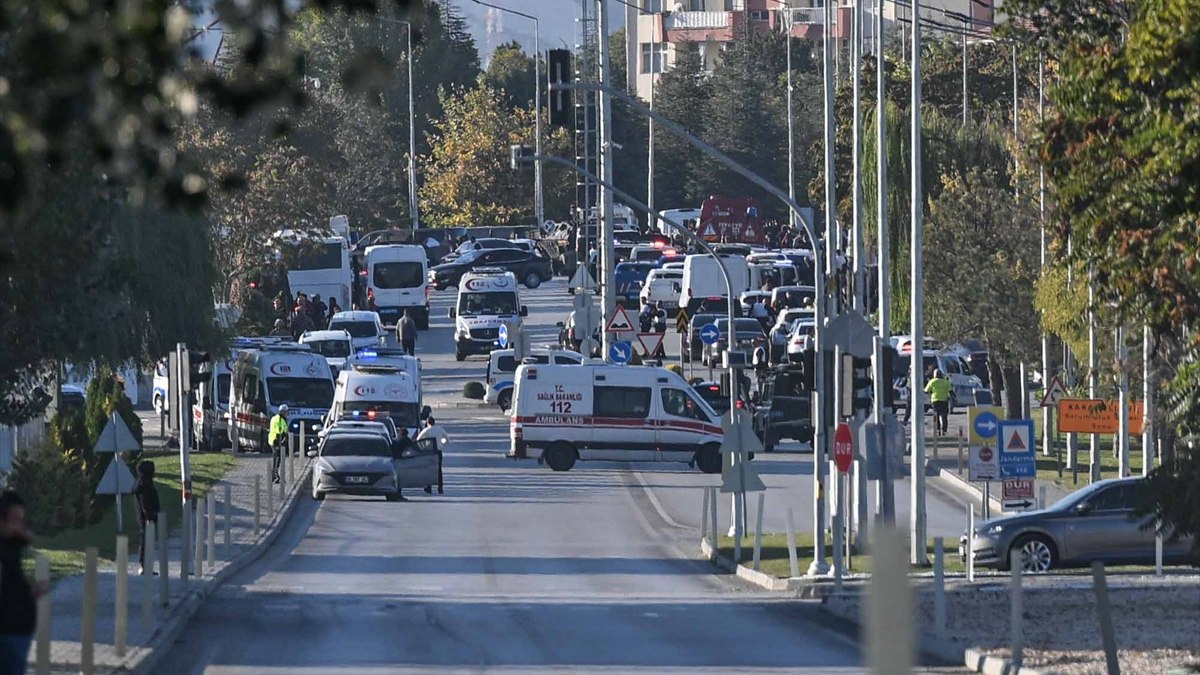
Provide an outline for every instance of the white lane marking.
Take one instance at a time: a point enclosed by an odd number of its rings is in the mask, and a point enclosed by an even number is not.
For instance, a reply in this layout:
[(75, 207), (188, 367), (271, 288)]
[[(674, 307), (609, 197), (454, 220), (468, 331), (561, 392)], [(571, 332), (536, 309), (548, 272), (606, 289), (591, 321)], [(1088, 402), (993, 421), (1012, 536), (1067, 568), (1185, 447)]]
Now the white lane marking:
[(685, 529), (692, 529), (679, 523), (668, 514), (658, 499), (640, 471), (635, 470), (633, 473), (654, 508), (661, 518), (669, 525), (676, 528)]
[(658, 618), (661, 616), (657, 613), (655, 612), (643, 612), (643, 616), (647, 617), (648, 618)]

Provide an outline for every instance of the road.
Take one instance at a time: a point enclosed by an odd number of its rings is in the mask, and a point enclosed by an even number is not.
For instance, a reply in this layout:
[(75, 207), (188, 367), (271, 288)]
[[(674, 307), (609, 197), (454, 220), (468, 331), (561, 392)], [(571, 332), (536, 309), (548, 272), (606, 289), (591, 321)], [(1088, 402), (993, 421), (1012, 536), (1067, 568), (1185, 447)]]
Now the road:
[[(853, 631), (829, 619), (816, 604), (753, 590), (697, 559), (697, 533), (681, 486), (709, 484), (716, 479), (680, 466), (586, 463), (565, 474), (506, 459), (507, 422), (496, 409), (439, 409), (436, 413), (453, 438), (446, 455), (447, 489), (445, 496), (413, 494), (406, 503), (332, 496), (320, 504), (305, 497), (286, 530), (264, 557), (235, 576), (203, 606), (158, 669), (169, 673), (351, 673), (531, 671), (657, 672), (672, 669), (721, 672), (864, 672)], [(454, 294), (436, 293), (433, 325), (417, 344), (427, 374), (426, 395), (435, 402), (460, 401), (462, 382), (481, 376), (484, 364), (479, 358), (456, 364), (452, 354), (452, 325), (445, 312)], [(568, 302), (560, 281), (525, 294), (534, 343), (552, 341)], [(769, 458), (786, 483), (805, 472), (806, 454)]]

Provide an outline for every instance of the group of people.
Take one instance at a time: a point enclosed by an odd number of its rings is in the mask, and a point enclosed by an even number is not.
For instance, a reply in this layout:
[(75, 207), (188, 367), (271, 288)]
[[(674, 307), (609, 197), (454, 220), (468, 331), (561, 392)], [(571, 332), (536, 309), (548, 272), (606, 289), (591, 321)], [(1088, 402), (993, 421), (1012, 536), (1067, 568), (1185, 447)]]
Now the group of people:
[(293, 300), (282, 292), (273, 300), (273, 306), (276, 317), (270, 336), (287, 337), (297, 340), (307, 331), (324, 329), (335, 314), (342, 311), (335, 298), (330, 297), (328, 303), (324, 302), (319, 294), (314, 294), (310, 300), (306, 293), (298, 292)]

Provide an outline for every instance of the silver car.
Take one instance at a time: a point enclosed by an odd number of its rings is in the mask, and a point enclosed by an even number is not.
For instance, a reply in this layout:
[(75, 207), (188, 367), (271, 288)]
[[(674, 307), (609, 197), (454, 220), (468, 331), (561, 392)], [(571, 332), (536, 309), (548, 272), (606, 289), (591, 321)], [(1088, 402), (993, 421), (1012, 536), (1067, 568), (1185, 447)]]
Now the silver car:
[[(1019, 550), (1023, 571), (1042, 572), (1057, 568), (1087, 566), (1096, 561), (1112, 564), (1153, 564), (1155, 559), (1155, 535), (1151, 516), (1135, 516), (1140, 490), (1144, 489), (1143, 478), (1105, 479), (1073, 493), (1048, 508), (987, 520), (976, 525), (972, 539), (972, 554), (976, 565), (1008, 570), (1011, 553)], [(1196, 564), (1196, 555), (1188, 553), (1193, 543), (1191, 537), (1182, 537), (1174, 543), (1164, 540), (1163, 555), (1165, 564)], [(960, 538), (960, 556), (966, 557), (966, 534)]]
[(344, 433), (330, 434), (323, 438), (316, 453), (312, 477), (312, 493), (315, 500), (323, 500), (326, 494), (333, 492), (357, 495), (383, 495), (389, 500), (398, 500), (400, 496), (392, 443), (382, 434), (364, 431), (363, 433)]

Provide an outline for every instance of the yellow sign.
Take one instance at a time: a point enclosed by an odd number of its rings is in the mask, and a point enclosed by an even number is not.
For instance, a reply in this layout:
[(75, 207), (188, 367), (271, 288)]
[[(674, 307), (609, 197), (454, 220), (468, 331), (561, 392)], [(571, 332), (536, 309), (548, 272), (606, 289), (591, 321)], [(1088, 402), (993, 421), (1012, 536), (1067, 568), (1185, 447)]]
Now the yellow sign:
[(680, 307), (677, 316), (677, 332), (680, 334), (685, 334), (688, 332), (689, 324), (689, 318), (686, 310), (682, 307)]
[[(1089, 399), (1061, 399), (1058, 404), (1058, 430), (1062, 432), (1085, 433), (1103, 433), (1114, 434), (1119, 432), (1119, 406), (1117, 401)], [(1141, 434), (1143, 427), (1143, 404), (1139, 401), (1132, 401), (1129, 405), (1129, 433), (1135, 435)]]
[(1005, 419), (1003, 407), (997, 406), (971, 406), (969, 410), (969, 440), (971, 446), (985, 446), (996, 447), (999, 421)]

